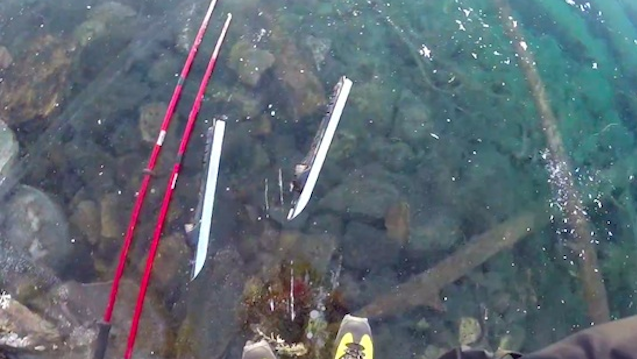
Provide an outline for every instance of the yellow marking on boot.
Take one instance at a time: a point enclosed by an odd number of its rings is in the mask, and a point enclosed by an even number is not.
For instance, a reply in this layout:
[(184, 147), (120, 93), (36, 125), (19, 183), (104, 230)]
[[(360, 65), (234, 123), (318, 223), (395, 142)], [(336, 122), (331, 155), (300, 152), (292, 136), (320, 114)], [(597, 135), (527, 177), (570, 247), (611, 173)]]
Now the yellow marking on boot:
[(347, 349), (347, 344), (352, 343), (354, 340), (353, 335), (350, 333), (346, 333), (338, 344), (337, 350), (336, 350), (334, 359), (339, 359), (343, 357), (344, 356)]
[(361, 339), (360, 344), (363, 346), (364, 350), (363, 349), (364, 357), (366, 359), (373, 359), (373, 353), (374, 351), (372, 338), (369, 335), (365, 334)]

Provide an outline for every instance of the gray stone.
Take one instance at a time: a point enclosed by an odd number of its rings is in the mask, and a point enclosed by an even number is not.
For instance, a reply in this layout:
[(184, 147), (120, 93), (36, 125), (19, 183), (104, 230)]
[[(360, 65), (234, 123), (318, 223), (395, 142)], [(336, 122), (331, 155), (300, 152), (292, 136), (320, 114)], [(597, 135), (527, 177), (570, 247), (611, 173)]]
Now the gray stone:
[(4, 240), (5, 236), (0, 236), (0, 288), (5, 290), (19, 300), (26, 299), (39, 290), (45, 291), (61, 283), (51, 269), (45, 266), (35, 264), (26, 251), (16, 249), (9, 241)]
[(369, 270), (373, 268), (380, 268), (393, 265), (396, 261), (400, 253), (401, 247), (397, 242), (388, 238), (384, 231), (375, 228), (368, 225), (356, 222), (351, 222), (347, 227), (342, 243), (342, 250), (347, 259), (343, 261), (343, 266), (359, 270)]
[(410, 236), (408, 248), (417, 251), (446, 251), (450, 249), (462, 239), (462, 234), (458, 219), (451, 214), (441, 210), (437, 210), (431, 207), (429, 210), (417, 212), (412, 220), (410, 228)]
[(149, 77), (152, 82), (157, 83), (163, 83), (168, 82), (172, 84), (175, 80), (175, 75), (178, 74), (181, 67), (180, 61), (174, 57), (169, 55), (164, 55), (154, 62), (151, 66), (149, 72)]
[(269, 218), (277, 223), (286, 229), (300, 229), (304, 227), (307, 221), (308, 215), (307, 211), (303, 211), (298, 217), (291, 221), (287, 219), (290, 209), (288, 206), (283, 207), (276, 205), (271, 205), (269, 209), (268, 214)]
[(107, 24), (115, 22), (120, 21), (124, 18), (132, 17), (136, 15), (136, 11), (130, 7), (114, 1), (108, 1), (102, 3), (94, 8), (89, 13), (89, 19), (102, 21)]
[[(375, 300), (378, 296), (387, 291), (388, 288), (392, 288), (400, 283), (395, 272), (388, 268), (380, 268), (380, 269), (372, 271), (361, 278), (350, 271), (344, 270), (341, 276), (339, 290), (342, 292), (344, 301), (349, 308), (359, 308)], [(344, 265), (348, 262), (344, 258)]]
[(524, 327), (518, 324), (512, 324), (506, 326), (506, 331), (504, 335), (500, 338), (498, 346), (498, 350), (515, 351), (520, 351), (524, 344), (526, 337), (526, 331)]
[(253, 44), (244, 40), (239, 40), (232, 48), (229, 55), (228, 66), (236, 72), (241, 82), (251, 87), (256, 86), (264, 73), (273, 66), (275, 59), (274, 55), (265, 50), (256, 48)]
[(62, 271), (71, 258), (74, 247), (69, 232), (67, 219), (60, 206), (51, 200), (47, 194), (33, 187), (21, 185), (15, 194), (9, 201), (6, 207), (7, 211), (4, 226), (4, 239), (10, 242), (16, 249), (27, 252), (34, 262), (43, 264), (57, 271)]
[(468, 346), (474, 344), (482, 337), (482, 333), (483, 329), (480, 323), (477, 319), (473, 317), (464, 316), (460, 318), (458, 325), (458, 343), (464, 346), (464, 345)]
[[(186, 319), (182, 325), (178, 339), (186, 344), (178, 348), (177, 357), (182, 357), (193, 353), (195, 358), (220, 358), (241, 328), (241, 324), (238, 319), (238, 313), (242, 305), (241, 299), (247, 277), (243, 270), (243, 261), (238, 253), (232, 248), (226, 248), (219, 251), (204, 269), (199, 278), (204, 280), (196, 280), (191, 284), (187, 298), (188, 306), (188, 311)], [(179, 352), (182, 350), (189, 351), (186, 353)]]
[(107, 31), (106, 26), (103, 22), (96, 20), (87, 20), (79, 25), (75, 30), (74, 33), (75, 40), (83, 47), (87, 45), (92, 41), (97, 38), (101, 36)]
[(96, 144), (91, 141), (76, 141), (74, 140), (66, 144), (64, 151), (67, 163), (76, 176), (82, 180), (75, 183), (70, 183), (71, 175), (65, 184), (68, 188), (68, 192), (74, 193), (80, 190), (84, 184), (87, 190), (97, 197), (109, 191), (114, 187), (116, 167), (116, 162), (107, 152), (96, 150)]
[(383, 143), (373, 148), (381, 162), (388, 170), (395, 171), (403, 171), (416, 169), (416, 155), (412, 149), (406, 142), (398, 141), (389, 143)]
[(134, 126), (134, 122), (124, 118), (108, 136), (108, 141), (110, 149), (111, 149), (117, 158), (132, 152), (146, 152), (144, 151), (139, 151), (140, 143), (139, 139), (141, 134), (138, 127)]
[[(143, 105), (140, 109), (139, 126), (142, 138), (145, 142), (153, 144), (157, 142), (158, 137), (160, 130), (166, 111), (167, 105), (160, 102), (154, 102)], [(170, 130), (166, 135), (168, 140), (173, 141), (176, 135), (175, 130), (175, 126), (171, 126)], [(176, 114), (172, 121), (177, 122)]]
[(113, 1), (109, 1), (99, 5), (92, 9), (89, 13), (88, 19), (77, 27), (74, 32), (74, 36), (75, 38), (81, 46), (85, 46), (90, 42), (98, 38), (108, 34), (110, 25), (121, 24), (121, 21), (127, 18), (130, 18), (136, 15), (135, 10), (125, 5)]
[[(63, 311), (73, 324), (73, 328), (65, 343), (63, 350), (71, 350), (88, 353), (92, 350), (97, 331), (94, 325), (95, 319), (101, 317), (107, 302), (112, 283), (106, 282), (83, 284), (71, 281), (61, 285), (48, 295), (56, 300), (51, 301), (51, 305), (63, 307)], [(165, 344), (169, 334), (168, 326), (156, 301), (149, 292), (141, 317), (141, 322), (136, 341), (134, 357), (148, 353), (161, 353), (165, 348)], [(139, 287), (127, 278), (120, 282), (118, 299), (113, 314), (110, 344), (105, 358), (122, 358), (127, 341), (120, 339), (126, 337), (135, 305)]]
[(398, 110), (395, 118), (392, 136), (397, 139), (401, 140), (420, 147), (424, 145), (422, 141), (426, 139), (436, 140), (430, 135), (435, 132), (433, 128), (433, 123), (430, 117), (430, 111), (425, 105), (422, 99), (409, 91), (405, 91), (399, 100), (397, 106)]
[(374, 76), (366, 81), (357, 82), (348, 100), (347, 109), (350, 118), (356, 118), (362, 120), (352, 121), (340, 121), (338, 133), (343, 130), (347, 130), (351, 133), (361, 134), (367, 133), (384, 137), (390, 135), (393, 127), (395, 115), (393, 110), (397, 107), (399, 94), (391, 89), (392, 78), (380, 76)]
[(61, 336), (54, 325), (29, 309), (6, 293), (0, 293), (0, 346), (6, 346), (16, 349), (20, 349), (41, 351), (51, 349), (55, 346), (59, 346), (62, 342)]
[(386, 178), (384, 178), (382, 173), (370, 173), (368, 174), (363, 171), (354, 171), (340, 184), (330, 190), (318, 203), (321, 208), (327, 209), (342, 215), (347, 215), (357, 217), (365, 217), (373, 219), (380, 219), (384, 217), (389, 206), (397, 201), (400, 197), (400, 193), (396, 187)]
[(101, 228), (100, 209), (94, 201), (90, 200), (83, 200), (77, 204), (70, 218), (71, 223), (77, 227), (87, 238), (90, 243), (94, 245), (98, 243), (101, 233)]
[(124, 215), (121, 211), (120, 204), (120, 195), (116, 193), (112, 193), (104, 195), (100, 202), (101, 224), (101, 235), (106, 238), (114, 239), (118, 239), (122, 237), (126, 228), (125, 225), (125, 219)]
[(314, 216), (310, 218), (307, 224), (307, 229), (308, 233), (313, 234), (328, 234), (339, 236), (343, 233), (344, 227), (343, 222), (341, 218), (335, 215), (331, 214), (319, 214), (321, 215)]
[(293, 258), (310, 264), (311, 268), (322, 275), (328, 272), (330, 268), (330, 262), (337, 247), (336, 236), (329, 234), (304, 234), (300, 232), (292, 231), (287, 231), (282, 233), (279, 239), (280, 247), (279, 251), (281, 256), (277, 258), (277, 262), (283, 262)]

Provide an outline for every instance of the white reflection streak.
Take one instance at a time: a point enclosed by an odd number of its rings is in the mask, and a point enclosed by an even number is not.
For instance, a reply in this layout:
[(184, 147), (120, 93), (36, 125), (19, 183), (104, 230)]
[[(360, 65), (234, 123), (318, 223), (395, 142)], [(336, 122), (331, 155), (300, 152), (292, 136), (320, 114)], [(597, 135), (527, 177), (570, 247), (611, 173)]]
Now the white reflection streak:
[(269, 212), (269, 196), (268, 192), (269, 192), (268, 180), (266, 177), (264, 180), (264, 197), (266, 216)]
[(283, 169), (279, 168), (278, 175), (279, 197), (281, 207), (282, 206), (284, 206), (283, 189), (283, 183), (282, 170)]
[[(270, 298), (269, 303), (270, 311), (272, 311), (272, 313), (275, 309), (275, 305), (274, 300), (271, 296), (271, 300)], [(268, 286), (268, 291), (271, 295), (272, 292), (272, 290), (271, 286)]]
[[(569, 200), (567, 190), (569, 186), (568, 181), (570, 177), (565, 174), (566, 168), (566, 164), (555, 160), (548, 149), (546, 149), (541, 152), (541, 157), (545, 162), (547, 171), (549, 175), (548, 183), (555, 188), (555, 192), (554, 201), (550, 203), (550, 207), (557, 206), (561, 212), (565, 209)], [(565, 223), (568, 217), (564, 218)], [(581, 208), (578, 204), (576, 208)]]
[(294, 276), (293, 265), (293, 261), (290, 261), (291, 268), (290, 279), (290, 306), (291, 320), (294, 321), (295, 319), (295, 310), (294, 305), (295, 307), (294, 288)]

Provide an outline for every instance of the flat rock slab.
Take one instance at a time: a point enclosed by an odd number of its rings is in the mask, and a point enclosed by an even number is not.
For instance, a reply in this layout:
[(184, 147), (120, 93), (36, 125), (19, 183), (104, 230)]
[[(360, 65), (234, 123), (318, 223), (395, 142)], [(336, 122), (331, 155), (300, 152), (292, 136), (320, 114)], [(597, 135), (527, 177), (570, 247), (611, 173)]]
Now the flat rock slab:
[(180, 330), (178, 342), (184, 344), (178, 347), (178, 357), (190, 357), (200, 359), (217, 359), (222, 358), (233, 339), (239, 334), (241, 327), (238, 317), (244, 287), (247, 277), (243, 270), (243, 261), (237, 251), (228, 247), (217, 252), (211, 262), (191, 285), (188, 294), (188, 312), (187, 317)]

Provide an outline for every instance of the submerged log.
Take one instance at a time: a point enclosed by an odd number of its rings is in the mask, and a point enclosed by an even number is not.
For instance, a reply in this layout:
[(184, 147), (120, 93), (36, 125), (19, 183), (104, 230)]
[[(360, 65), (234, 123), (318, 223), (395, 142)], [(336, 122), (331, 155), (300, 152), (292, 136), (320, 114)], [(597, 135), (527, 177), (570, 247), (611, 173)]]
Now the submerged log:
[(439, 298), (439, 293), (441, 289), (466, 275), (473, 269), (481, 264), (500, 251), (510, 248), (533, 231), (542, 228), (548, 224), (550, 216), (546, 214), (546, 210), (538, 210), (545, 206), (537, 205), (529, 210), (510, 220), (503, 222), (487, 232), (473, 239), (463, 247), (433, 267), (411, 279), (407, 282), (399, 285), (390, 292), (378, 298), (373, 302), (362, 308), (357, 314), (366, 317), (380, 317), (393, 315), (418, 306), (427, 306), (440, 311), (445, 309)]
[[(550, 216), (546, 207), (537, 204), (528, 208), (535, 209), (536, 213), (531, 210), (501, 224), (489, 231), (475, 238), (468, 244), (432, 268), (400, 285), (361, 309), (357, 314), (372, 317), (390, 316), (420, 306), (426, 306), (439, 310), (443, 309), (439, 296), (439, 291), (447, 285), (462, 277), (500, 251), (506, 249), (512, 248), (518, 241), (537, 230), (549, 224)], [(637, 158), (637, 150), (631, 154), (607, 169), (599, 171), (596, 176), (596, 180), (586, 187), (583, 198), (588, 200), (601, 199), (618, 189), (625, 188), (634, 182), (637, 169), (634, 159)], [(529, 225), (534, 222), (534, 226)]]
[[(578, 252), (580, 260), (580, 274), (588, 307), (588, 315), (594, 323), (601, 323), (609, 320), (609, 312), (605, 287), (598, 267), (596, 252), (592, 245), (593, 237), (590, 224), (583, 209), (585, 205), (582, 201), (602, 197), (611, 193), (614, 189), (628, 186), (633, 180), (636, 170), (633, 159), (637, 157), (637, 152), (608, 169), (600, 171), (594, 184), (586, 188), (584, 197), (579, 193), (570, 169), (570, 163), (557, 127), (557, 120), (550, 107), (545, 90), (531, 56), (525, 49), (521, 37), (512, 22), (510, 11), (505, 5), (501, 6), (509, 35), (513, 37), (518, 55), (542, 118), (542, 126), (549, 143), (548, 159), (552, 172), (552, 180), (560, 195), (559, 202), (568, 221), (572, 227), (576, 241), (574, 245)], [(444, 310), (439, 294), (440, 290), (468, 273), (502, 250), (510, 248), (527, 235), (547, 225), (551, 218), (545, 206), (536, 203), (529, 211), (502, 223), (491, 230), (471, 240), (468, 244), (433, 267), (396, 287), (390, 292), (381, 296), (357, 312), (358, 316), (379, 317), (394, 315), (418, 306), (427, 306), (437, 310)], [(504, 0), (495, 0), (499, 6)]]
[(558, 129), (558, 121), (550, 105), (546, 89), (535, 64), (535, 60), (532, 52), (528, 50), (524, 37), (514, 20), (511, 10), (506, 0), (494, 0), (500, 11), (501, 17), (505, 30), (513, 45), (518, 62), (523, 71), (530, 88), (533, 98), (541, 119), (541, 126), (547, 140), (548, 150), (544, 155), (549, 167), (550, 181), (554, 188), (557, 204), (561, 208), (569, 226), (573, 229), (574, 245), (579, 257), (579, 274), (588, 308), (588, 316), (595, 324), (607, 322), (610, 318), (607, 295), (598, 263), (597, 254), (593, 244), (595, 240), (592, 227), (583, 208), (582, 198), (575, 184), (571, 163), (564, 146), (563, 140)]

